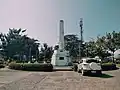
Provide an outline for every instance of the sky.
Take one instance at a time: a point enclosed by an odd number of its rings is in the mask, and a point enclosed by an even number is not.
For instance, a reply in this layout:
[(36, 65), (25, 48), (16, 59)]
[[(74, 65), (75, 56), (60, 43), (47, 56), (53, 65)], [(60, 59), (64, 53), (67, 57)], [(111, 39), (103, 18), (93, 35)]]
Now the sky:
[(0, 32), (6, 33), (8, 32), (8, 28), (18, 28), (27, 29), (27, 32), (28, 36), (38, 39), (40, 43), (47, 43), (52, 46), (56, 44), (58, 42), (59, 30), (59, 22), (61, 19), (64, 20), (64, 26), (65, 34), (75, 34), (79, 36), (80, 32), (79, 34), (80, 29), (79, 24), (80, 18), (83, 18), (83, 31), (84, 29), (83, 37), (86, 42), (92, 38), (94, 38), (99, 35), (105, 35), (106, 32), (111, 32), (114, 30), (118, 32), (119, 30), (120, 32), (120, 0), (0, 0)]

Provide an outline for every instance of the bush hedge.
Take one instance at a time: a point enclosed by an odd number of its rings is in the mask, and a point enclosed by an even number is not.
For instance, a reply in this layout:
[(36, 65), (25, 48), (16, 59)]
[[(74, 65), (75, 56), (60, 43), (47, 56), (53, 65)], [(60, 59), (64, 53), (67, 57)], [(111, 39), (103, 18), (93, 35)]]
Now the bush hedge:
[(116, 64), (112, 63), (103, 63), (101, 67), (102, 67), (102, 70), (113, 70), (117, 69)]
[(76, 63), (74, 63), (72, 69), (74, 70), (72, 71), (77, 71), (78, 67), (78, 64)]
[(74, 63), (70, 62), (69, 61), (68, 66), (73, 66), (73, 64)]
[(0, 64), (0, 68), (4, 68), (5, 66), (2, 64)]
[(119, 67), (120, 67), (120, 64), (115, 64)]
[(33, 71), (53, 71), (53, 65), (51, 64), (41, 64), (37, 63), (39, 64), (29, 63), (31, 64), (25, 63), (10, 63), (9, 66), (10, 69), (20, 70)]

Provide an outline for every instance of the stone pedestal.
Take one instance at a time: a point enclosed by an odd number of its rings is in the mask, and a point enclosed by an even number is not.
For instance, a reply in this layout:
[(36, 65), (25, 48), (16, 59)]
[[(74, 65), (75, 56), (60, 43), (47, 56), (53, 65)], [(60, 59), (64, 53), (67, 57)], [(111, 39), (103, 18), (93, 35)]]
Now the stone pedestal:
[(64, 51), (60, 50), (55, 50), (53, 54), (51, 64), (53, 64), (55, 66), (68, 66), (69, 61), (70, 63), (69, 52), (64, 50), (62, 50)]

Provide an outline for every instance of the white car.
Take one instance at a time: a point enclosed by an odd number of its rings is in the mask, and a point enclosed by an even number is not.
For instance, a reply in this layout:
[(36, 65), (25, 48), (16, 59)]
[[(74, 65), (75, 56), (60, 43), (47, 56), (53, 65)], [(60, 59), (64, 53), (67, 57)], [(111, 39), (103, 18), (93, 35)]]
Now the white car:
[(77, 71), (82, 73), (82, 75), (86, 75), (88, 73), (96, 73), (100, 75), (101, 73), (102, 75), (101, 63), (100, 62), (101, 60), (97, 58), (83, 58), (83, 60), (82, 58), (80, 62), (79, 62)]

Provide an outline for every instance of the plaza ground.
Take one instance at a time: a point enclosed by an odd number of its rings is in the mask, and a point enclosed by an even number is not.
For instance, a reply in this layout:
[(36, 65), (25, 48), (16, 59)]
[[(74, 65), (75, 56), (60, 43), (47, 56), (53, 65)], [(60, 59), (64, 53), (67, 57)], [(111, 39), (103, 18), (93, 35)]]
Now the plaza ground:
[(103, 75), (101, 76), (82, 76), (81, 73), (79, 73), (72, 71), (65, 71), (47, 72), (33, 72), (21, 71), (5, 69), (1, 69), (0, 72), (0, 90), (120, 90), (120, 70), (107, 71), (103, 71)]

